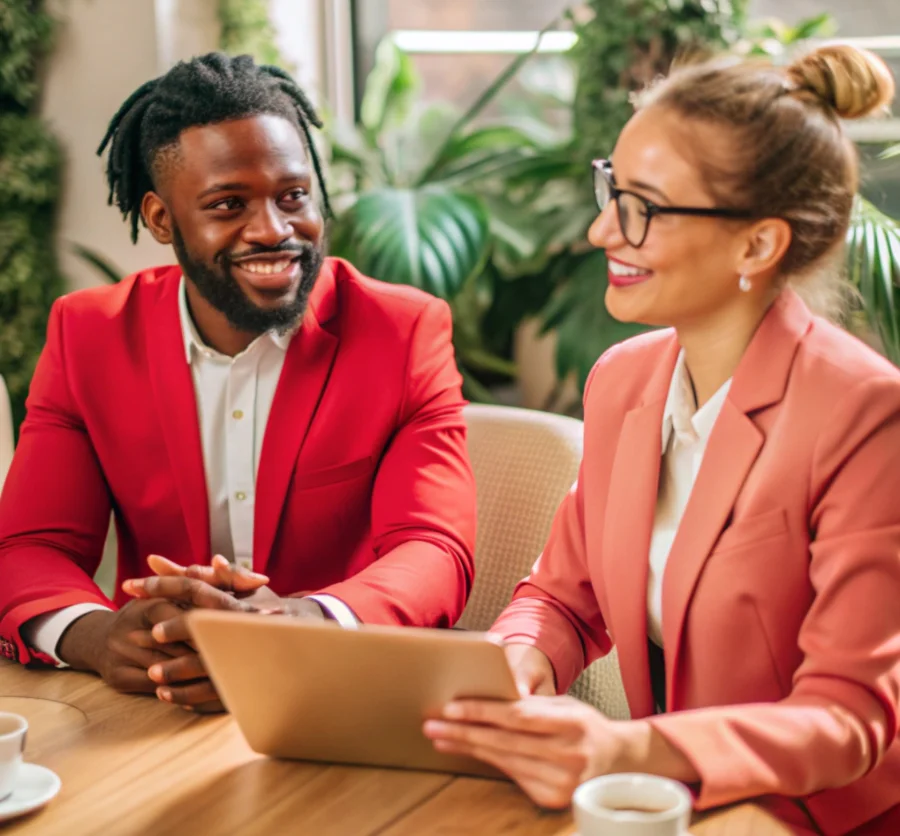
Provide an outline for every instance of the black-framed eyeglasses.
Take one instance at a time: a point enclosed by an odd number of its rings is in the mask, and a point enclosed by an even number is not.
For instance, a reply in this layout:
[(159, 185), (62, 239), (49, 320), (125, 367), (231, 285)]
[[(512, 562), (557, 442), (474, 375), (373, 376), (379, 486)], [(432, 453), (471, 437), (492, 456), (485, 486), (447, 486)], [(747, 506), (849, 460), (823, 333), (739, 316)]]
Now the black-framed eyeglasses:
[(633, 192), (620, 189), (615, 185), (612, 164), (607, 160), (600, 159), (592, 161), (594, 191), (598, 207), (601, 212), (609, 205), (610, 201), (616, 201), (618, 218), (622, 233), (628, 243), (635, 248), (640, 248), (646, 240), (651, 219), (656, 215), (680, 215), (702, 217), (716, 217), (738, 219), (748, 219), (754, 216), (749, 212), (738, 209), (668, 206), (660, 206)]

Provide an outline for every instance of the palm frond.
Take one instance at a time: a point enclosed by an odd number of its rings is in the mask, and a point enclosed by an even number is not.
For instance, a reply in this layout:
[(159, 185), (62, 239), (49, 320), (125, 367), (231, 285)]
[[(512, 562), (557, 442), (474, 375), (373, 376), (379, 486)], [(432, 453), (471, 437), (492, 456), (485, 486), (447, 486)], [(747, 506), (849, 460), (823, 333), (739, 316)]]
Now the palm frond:
[(896, 364), (900, 364), (900, 262), (900, 225), (863, 198), (857, 197), (848, 233), (846, 258), (848, 278), (860, 293), (865, 313), (873, 330), (879, 336), (885, 354)]

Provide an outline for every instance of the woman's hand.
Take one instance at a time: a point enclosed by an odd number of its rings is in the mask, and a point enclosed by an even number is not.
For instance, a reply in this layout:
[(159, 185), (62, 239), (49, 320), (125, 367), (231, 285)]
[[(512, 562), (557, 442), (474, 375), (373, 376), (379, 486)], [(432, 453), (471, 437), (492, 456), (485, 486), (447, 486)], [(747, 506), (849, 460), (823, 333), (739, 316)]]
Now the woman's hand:
[(520, 693), (523, 697), (531, 695), (539, 695), (552, 696), (556, 694), (555, 672), (547, 656), (534, 646), (514, 643), (506, 645), (505, 650), (507, 659)]
[(615, 770), (624, 749), (627, 737), (622, 731), (627, 724), (610, 720), (588, 705), (568, 696), (551, 697), (531, 696), (516, 702), (466, 700), (450, 703), (443, 710), (442, 719), (426, 721), (424, 731), (438, 751), (473, 757), (494, 766), (515, 781), (534, 802), (545, 808), (564, 808), (569, 804), (575, 788), (589, 778)]

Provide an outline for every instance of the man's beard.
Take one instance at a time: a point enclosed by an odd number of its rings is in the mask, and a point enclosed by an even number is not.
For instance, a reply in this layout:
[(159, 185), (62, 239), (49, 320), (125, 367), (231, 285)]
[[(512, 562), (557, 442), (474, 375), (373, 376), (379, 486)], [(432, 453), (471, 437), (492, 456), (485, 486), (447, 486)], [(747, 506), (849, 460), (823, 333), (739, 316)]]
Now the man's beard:
[(226, 252), (219, 252), (214, 258), (214, 266), (192, 257), (177, 226), (173, 230), (173, 247), (184, 274), (195, 286), (203, 298), (225, 316), (231, 326), (244, 333), (261, 334), (273, 329), (282, 334), (291, 331), (300, 321), (322, 265), (323, 254), (321, 249), (311, 244), (298, 244), (282, 245), (275, 248), (256, 247), (240, 252), (242, 256), (289, 252), (299, 257), (301, 275), (296, 295), (289, 303), (269, 309), (259, 307), (248, 298), (233, 275), (231, 269), (231, 260)]

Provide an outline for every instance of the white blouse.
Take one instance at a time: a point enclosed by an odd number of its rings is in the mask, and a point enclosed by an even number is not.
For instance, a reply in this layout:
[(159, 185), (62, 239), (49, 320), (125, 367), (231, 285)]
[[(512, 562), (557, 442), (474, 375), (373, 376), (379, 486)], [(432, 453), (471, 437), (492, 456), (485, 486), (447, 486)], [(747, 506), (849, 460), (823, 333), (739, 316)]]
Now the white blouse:
[(732, 381), (728, 379), (702, 408), (697, 409), (695, 396), (682, 350), (675, 366), (664, 411), (662, 427), (662, 457), (653, 532), (650, 545), (647, 599), (648, 619), (648, 636), (657, 646), (663, 647), (662, 620), (662, 590), (666, 563), (686, 506), (699, 470), (708, 440), (726, 397)]

